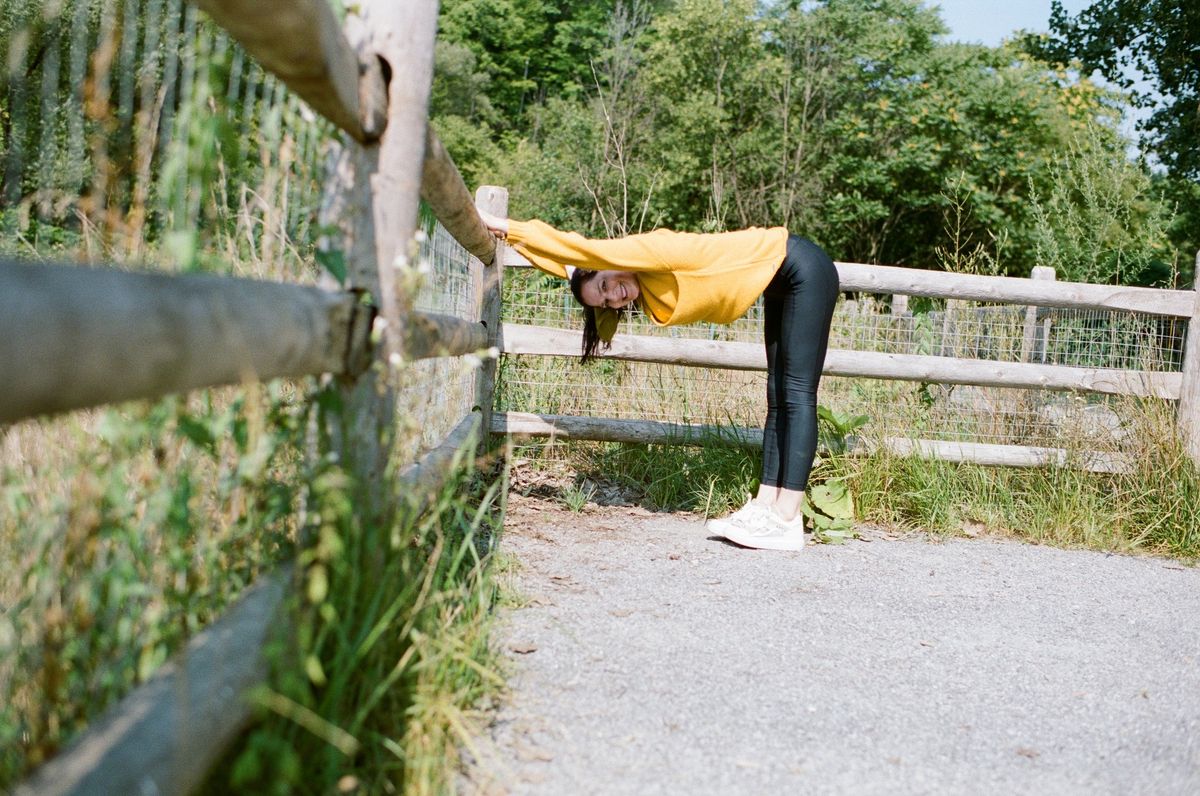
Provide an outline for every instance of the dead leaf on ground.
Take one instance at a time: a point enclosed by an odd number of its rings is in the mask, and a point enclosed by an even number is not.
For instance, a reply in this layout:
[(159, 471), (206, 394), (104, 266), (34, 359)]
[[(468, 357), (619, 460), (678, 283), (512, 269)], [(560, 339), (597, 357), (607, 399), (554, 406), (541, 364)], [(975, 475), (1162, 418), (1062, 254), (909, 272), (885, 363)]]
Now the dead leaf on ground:
[(518, 654), (529, 654), (535, 652), (538, 648), (536, 644), (532, 642), (514, 642), (509, 645), (510, 652), (511, 651)]
[(517, 758), (523, 762), (549, 762), (554, 760), (554, 755), (542, 749), (528, 746), (522, 746), (517, 748)]
[(635, 612), (631, 609), (614, 609), (610, 610), (610, 614), (615, 617), (622, 618), (628, 617)]
[(966, 521), (963, 525), (961, 530), (964, 535), (974, 538), (979, 536), (986, 531), (986, 527), (983, 523), (972, 521)]

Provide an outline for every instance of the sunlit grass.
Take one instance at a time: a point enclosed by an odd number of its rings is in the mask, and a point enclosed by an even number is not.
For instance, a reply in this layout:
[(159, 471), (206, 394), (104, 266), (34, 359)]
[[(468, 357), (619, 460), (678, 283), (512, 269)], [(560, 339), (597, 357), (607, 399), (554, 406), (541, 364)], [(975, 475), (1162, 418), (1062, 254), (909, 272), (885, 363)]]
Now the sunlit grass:
[(11, 784), (30, 768), (52, 756), (94, 716), (152, 674), (176, 648), (222, 612), (257, 577), (293, 548), (303, 485), (299, 477), (303, 407), (292, 388), (277, 386), (223, 391), (15, 425), (4, 432), (0, 474), (0, 716), (0, 788)]
[[(291, 609), (297, 629), (294, 642), (277, 651), (264, 721), (212, 776), (208, 790), (265, 793), (329, 793), (352, 784), (357, 793), (442, 793), (452, 791), (460, 749), (470, 750), (480, 719), (476, 706), (503, 686), (486, 639), (493, 604), (498, 597), (487, 566), (501, 526), (507, 482), (503, 469), (486, 468), (477, 474), (461, 467), (475, 460), (468, 448), (456, 473), (432, 501), (417, 511), (404, 491), (397, 491), (381, 516), (366, 518), (354, 509), (365, 488), (328, 459), (312, 480), (311, 511), (316, 513), (311, 545), (300, 551), (299, 587)], [(283, 710), (272, 709), (275, 701), (290, 707)]]

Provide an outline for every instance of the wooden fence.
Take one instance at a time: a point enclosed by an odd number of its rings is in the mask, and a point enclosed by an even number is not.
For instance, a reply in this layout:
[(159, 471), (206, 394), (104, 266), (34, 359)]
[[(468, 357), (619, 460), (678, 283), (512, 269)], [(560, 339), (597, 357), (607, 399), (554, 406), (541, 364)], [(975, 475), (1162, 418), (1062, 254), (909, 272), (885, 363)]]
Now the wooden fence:
[[(1170, 290), (1051, 281), (1043, 271), (1031, 279), (963, 274), (837, 262), (842, 291), (1005, 303), (1029, 307), (1127, 311), (1189, 320), (1182, 373), (1085, 367), (831, 349), (823, 370), (828, 375), (975, 386), (1041, 389), (1150, 397), (1178, 401), (1178, 425), (1193, 458), (1200, 462), (1200, 322), (1200, 300), (1195, 290)], [(762, 434), (754, 429), (720, 429), (698, 425), (510, 412), (496, 414), (492, 432), (534, 437), (691, 444), (715, 439), (759, 445)], [(622, 360), (735, 370), (766, 370), (765, 354), (761, 344), (627, 335), (618, 335), (607, 355)], [(1042, 466), (1064, 464), (1070, 459), (1065, 449), (886, 437), (881, 444), (901, 455), (914, 454), (953, 461), (1012, 466)], [(507, 355), (580, 356), (580, 332), (526, 325), (504, 324), (501, 350)], [(1119, 455), (1083, 452), (1072, 460), (1092, 471), (1113, 472), (1127, 466)], [(514, 250), (506, 249), (506, 267), (529, 267), (528, 261)], [(1027, 314), (1026, 326), (1036, 322), (1036, 310)]]
[[(341, 442), (340, 458), (382, 498), (389, 432), (396, 422), (390, 370), (403, 361), (482, 352), (498, 344), (500, 302), (496, 242), (483, 225), (461, 176), (426, 122), (438, 4), (432, 0), (363, 0), (342, 27), (325, 0), (193, 0), (268, 70), (347, 135), (323, 202), (323, 224), (338, 230), (325, 244), (343, 252), (349, 267), (344, 291), (235, 278), (137, 273), (113, 269), (0, 262), (0, 370), (6, 377), (0, 396), (0, 424), (55, 412), (257, 379), (333, 374), (339, 379), (353, 429)], [(265, 679), (264, 643), (287, 627), (279, 608), (293, 581), (289, 565), (261, 579), (221, 618), (191, 640), (184, 650), (17, 789), (20, 794), (189, 793), (251, 718), (245, 693)], [(413, 257), (420, 197), (424, 197), (441, 223), (471, 254), (470, 276), (480, 300), (466, 319), (414, 311), (399, 278)], [(490, 426), (496, 363), (493, 356), (478, 371), (472, 409), (441, 442), (400, 473), (400, 487), (422, 495), (443, 484), (457, 453)], [(506, 214), (508, 201), (502, 189), (483, 189), (478, 201), (493, 213)], [(370, 342), (381, 329), (382, 345)]]
[[(193, 0), (262, 64), (348, 136), (329, 186), (324, 221), (339, 229), (334, 241), (349, 265), (345, 292), (229, 278), (170, 276), (0, 263), (0, 361), (7, 382), (0, 396), (0, 423), (52, 412), (258, 378), (332, 373), (344, 377), (343, 398), (362, 430), (343, 452), (360, 477), (380, 479), (388, 451), (376, 443), (395, 422), (394, 403), (378, 381), (398, 361), (494, 348), (507, 354), (579, 355), (578, 333), (499, 323), (503, 266), (518, 262), (486, 232), (462, 177), (426, 123), (438, 5), (434, 0), (363, 0), (342, 29), (324, 0)], [(280, 628), (276, 610), (291, 581), (286, 567), (255, 586), (223, 617), (189, 643), (185, 651), (18, 789), (18, 793), (189, 792), (250, 717), (243, 693), (264, 679), (263, 641)], [(832, 350), (826, 370), (830, 374), (968, 384), (1090, 390), (1176, 399), (1192, 453), (1200, 458), (1200, 323), (1190, 323), (1183, 374), (1136, 373)], [(947, 274), (839, 263), (843, 290), (1012, 302), (1024, 305), (1121, 309), (1197, 319), (1196, 293)], [(476, 380), (476, 409), (460, 420), (445, 441), (401, 473), (402, 482), (417, 490), (439, 484), (455, 451), (481, 428), (492, 432), (648, 442), (694, 441), (697, 428), (665, 424), (537, 415), (489, 415), (494, 398), (496, 358), (486, 358)], [(447, 230), (475, 257), (470, 272), (481, 300), (467, 319), (415, 312), (395, 275), (410, 262), (421, 195)], [(621, 336), (610, 355), (632, 360), (751, 370), (765, 368), (761, 346)], [(484, 187), (475, 201), (496, 215), (507, 215), (506, 191)], [(1055, 461), (1055, 451), (1001, 451), (1009, 464)], [(916, 443), (921, 452), (986, 461), (983, 450), (938, 450)], [(383, 346), (371, 347), (372, 330), (382, 328)], [(756, 432), (744, 431), (733, 440), (754, 441)]]

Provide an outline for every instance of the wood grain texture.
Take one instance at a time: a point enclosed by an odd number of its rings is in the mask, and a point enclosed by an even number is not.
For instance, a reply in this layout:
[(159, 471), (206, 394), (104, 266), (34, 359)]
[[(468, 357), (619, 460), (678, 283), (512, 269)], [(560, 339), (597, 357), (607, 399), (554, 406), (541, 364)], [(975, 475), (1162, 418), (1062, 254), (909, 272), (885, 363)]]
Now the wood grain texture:
[(218, 276), (128, 272), (112, 269), (20, 263), (0, 261), (0, 340), (0, 373), (4, 373), (5, 387), (0, 392), (0, 422), (124, 400), (148, 398), (204, 387), (264, 379), (344, 372), (355, 303), (353, 297), (316, 288)]
[[(1055, 390), (1083, 390), (1100, 393), (1145, 396), (1173, 399), (1180, 397), (1181, 374), (974, 360), (946, 357), (839, 350), (833, 348), (826, 356), (824, 373), (828, 375), (953, 384)], [(766, 370), (766, 360), (761, 344), (627, 335), (618, 335), (604, 356), (623, 360), (738, 370)], [(576, 357), (580, 355), (581, 332), (545, 327), (504, 324), (504, 353)]]
[[(448, 152), (430, 127), (427, 132), (421, 191), (421, 195), (444, 228), (471, 254), (487, 265), (491, 265), (495, 259), (496, 239), (487, 229), (476, 210), (476, 205), (461, 175)], [(495, 214), (507, 216), (505, 191), (505, 212)]]
[(378, 100), (384, 93), (383, 78), (377, 64), (367, 61), (362, 64), (344, 34), (329, 4), (324, 0), (191, 0), (234, 38), (263, 68), (277, 76), (315, 111), (361, 142), (375, 141), (384, 130), (386, 106)]
[[(478, 298), (478, 317), (487, 330), (487, 346), (498, 352), (503, 345), (501, 320), (504, 273), (502, 253), (507, 247), (503, 242), (497, 242), (497, 255), (489, 266), (476, 257), (470, 265)], [(477, 373), (475, 394), (476, 405), (481, 413), (482, 428), (490, 429), (492, 412), (495, 400), (495, 387), (499, 358), (498, 354), (484, 359)], [(499, 217), (508, 217), (508, 189), (495, 186), (481, 186), (476, 193), (476, 206)], [(486, 448), (490, 442), (489, 434), (481, 434), (481, 448)]]
[[(644, 444), (719, 445), (734, 447), (756, 447), (762, 444), (762, 433), (760, 429), (606, 418), (509, 412), (495, 414), (491, 428), (493, 434), (504, 435)], [(1064, 449), (886, 437), (881, 442), (855, 437), (850, 444), (850, 455), (866, 455), (881, 448), (897, 456), (917, 456), (955, 462), (1015, 467), (1071, 466), (1090, 471), (1111, 473), (1127, 471), (1131, 466), (1127, 459), (1117, 454), (1085, 451), (1069, 452)]]

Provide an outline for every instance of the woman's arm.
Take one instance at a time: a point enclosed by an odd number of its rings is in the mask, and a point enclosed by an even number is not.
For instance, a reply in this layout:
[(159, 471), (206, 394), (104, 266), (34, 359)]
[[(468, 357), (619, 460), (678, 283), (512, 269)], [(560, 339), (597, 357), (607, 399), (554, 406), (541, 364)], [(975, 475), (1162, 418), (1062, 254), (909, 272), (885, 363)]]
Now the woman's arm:
[(499, 217), (491, 214), (483, 210), (478, 210), (479, 215), (490, 232), (498, 239), (506, 239), (508, 232), (508, 219)]
[(630, 271), (670, 271), (673, 265), (672, 250), (685, 235), (664, 230), (612, 239), (591, 239), (574, 232), (564, 232), (538, 220), (522, 221), (508, 220), (507, 240), (536, 265), (546, 270), (571, 266), (594, 270), (612, 269)]

